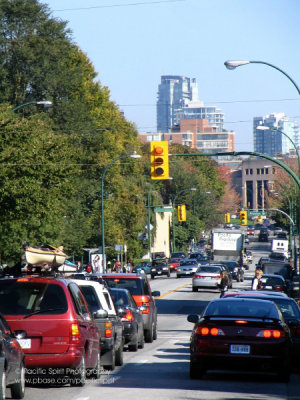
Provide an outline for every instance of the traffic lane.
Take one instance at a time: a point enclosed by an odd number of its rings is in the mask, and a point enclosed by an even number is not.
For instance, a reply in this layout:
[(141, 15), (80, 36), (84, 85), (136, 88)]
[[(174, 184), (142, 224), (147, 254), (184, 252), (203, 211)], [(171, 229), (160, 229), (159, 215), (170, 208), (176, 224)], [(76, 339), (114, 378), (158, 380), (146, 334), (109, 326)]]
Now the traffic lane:
[[(269, 399), (273, 400), (289, 399), (288, 394), (295, 400), (295, 395), (299, 393), (299, 376), (292, 376), (292, 384), (288, 385), (277, 383), (274, 377), (266, 377), (234, 373), (218, 374), (207, 374), (203, 380), (195, 381), (189, 379), (189, 343), (190, 335), (193, 325), (187, 322), (184, 312), (196, 308), (200, 310), (204, 303), (218, 296), (217, 292), (202, 291), (195, 293), (188, 287), (171, 292), (159, 301), (159, 308), (163, 308), (165, 312), (158, 314), (158, 339), (152, 343), (145, 344), (145, 348), (135, 353), (131, 352), (124, 352), (124, 366), (116, 368), (115, 371), (102, 373), (99, 381), (88, 381), (85, 387), (81, 388), (61, 387), (51, 387), (47, 388), (39, 387), (26, 388), (26, 394), (25, 399), (37, 400), (42, 398), (51, 400), (55, 396), (60, 399), (90, 400), (101, 398), (105, 400), (113, 398), (117, 400), (129, 398), (133, 400), (142, 398), (146, 400), (155, 398), (162, 399), (219, 399), (223, 400), (232, 399)], [(171, 279), (165, 281), (165, 285), (173, 283)]]

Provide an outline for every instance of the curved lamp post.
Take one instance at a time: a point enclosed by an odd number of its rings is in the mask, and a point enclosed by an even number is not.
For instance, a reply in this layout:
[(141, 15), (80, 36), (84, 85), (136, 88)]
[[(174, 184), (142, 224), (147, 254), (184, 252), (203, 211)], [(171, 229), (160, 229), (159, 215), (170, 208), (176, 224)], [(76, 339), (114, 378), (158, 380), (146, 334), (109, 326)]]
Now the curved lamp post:
[(173, 245), (173, 251), (171, 252), (175, 252), (175, 223), (174, 212), (176, 204), (176, 200), (180, 194), (181, 194), (188, 191), (196, 191), (197, 189), (193, 187), (192, 188), (180, 190), (178, 194), (174, 197), (172, 205), (173, 210), (172, 221), (172, 231), (173, 241), (172, 239)]
[(11, 112), (14, 112), (19, 109), (28, 105), (34, 104), (37, 105), (42, 105), (45, 107), (43, 108), (48, 108), (52, 106), (52, 101), (32, 101), (25, 103), (18, 106), (12, 109)]
[(105, 167), (101, 177), (101, 221), (102, 241), (102, 261), (104, 269), (106, 270), (105, 247), (105, 241), (104, 220), (104, 179), (107, 171), (110, 166), (119, 160), (126, 158), (129, 158), (138, 159), (142, 157), (134, 152), (133, 154), (129, 155), (122, 155), (114, 159)]
[[(150, 186), (148, 191), (147, 200), (147, 206), (148, 216), (147, 221), (148, 241), (148, 245), (149, 257), (151, 261), (151, 238), (150, 219), (150, 196), (153, 186), (157, 183), (161, 182), (161, 180), (155, 180)], [(169, 182), (170, 181), (174, 179), (171, 177), (168, 178)]]
[[(270, 63), (262, 61), (244, 60), (228, 60), (224, 62), (224, 64), (228, 70), (229, 69), (234, 69), (241, 66), (251, 64), (263, 64), (275, 69), (276, 70), (280, 72), (284, 75), (286, 76), (296, 89), (299, 95), (300, 95), (300, 90), (298, 86), (294, 80), (284, 71), (276, 66)], [(300, 238), (300, 196), (299, 194), (298, 205), (298, 235)], [(300, 162), (299, 164), (299, 174), (300, 172)], [(300, 179), (300, 174), (299, 177)], [(300, 189), (299, 192), (300, 194)]]

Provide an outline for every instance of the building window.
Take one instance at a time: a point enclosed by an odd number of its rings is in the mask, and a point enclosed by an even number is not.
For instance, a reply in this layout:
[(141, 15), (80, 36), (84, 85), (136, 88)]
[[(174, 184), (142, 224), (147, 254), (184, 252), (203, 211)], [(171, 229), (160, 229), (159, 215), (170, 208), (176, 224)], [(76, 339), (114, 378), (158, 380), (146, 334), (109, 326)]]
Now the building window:
[(257, 175), (260, 175), (260, 170), (261, 169), (257, 168)]
[(265, 169), (266, 173), (267, 175), (268, 173), (268, 168)]
[(264, 174), (264, 168), (261, 168), (261, 174)]
[(249, 173), (249, 169), (246, 169), (246, 175), (250, 174)]
[(251, 167), (250, 171), (250, 175), (253, 175), (253, 169)]

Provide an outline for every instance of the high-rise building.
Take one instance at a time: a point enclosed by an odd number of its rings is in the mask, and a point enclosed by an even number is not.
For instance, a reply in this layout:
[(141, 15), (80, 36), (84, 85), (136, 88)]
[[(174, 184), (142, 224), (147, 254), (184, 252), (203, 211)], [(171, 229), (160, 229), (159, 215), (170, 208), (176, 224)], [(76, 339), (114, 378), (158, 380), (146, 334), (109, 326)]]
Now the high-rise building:
[[(283, 113), (273, 113), (263, 117), (254, 117), (253, 122), (254, 151), (272, 156), (279, 154), (287, 154), (295, 150), (289, 138), (297, 145), (298, 139), (298, 125), (296, 122), (292, 121)], [(268, 129), (257, 129), (258, 126), (266, 127)], [(276, 129), (285, 133), (288, 137), (280, 133)]]
[(195, 78), (188, 78), (183, 76), (171, 75), (161, 76), (161, 82), (158, 88), (157, 113), (157, 132), (169, 132), (176, 122), (176, 111), (185, 106), (185, 101), (194, 101), (198, 100), (198, 88)]

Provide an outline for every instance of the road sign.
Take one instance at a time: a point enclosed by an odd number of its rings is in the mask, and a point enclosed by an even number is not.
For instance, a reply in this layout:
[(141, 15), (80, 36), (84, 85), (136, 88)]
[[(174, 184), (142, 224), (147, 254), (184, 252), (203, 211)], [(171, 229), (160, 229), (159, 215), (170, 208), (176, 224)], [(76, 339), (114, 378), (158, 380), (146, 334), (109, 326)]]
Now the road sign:
[(248, 216), (256, 217), (259, 216), (267, 216), (267, 212), (263, 211), (248, 211)]
[(154, 212), (173, 212), (173, 208), (154, 208)]
[[(149, 226), (149, 230), (152, 230), (153, 229), (153, 225), (150, 224)], [(148, 229), (148, 225), (145, 225), (144, 229), (145, 228), (147, 231)]]

